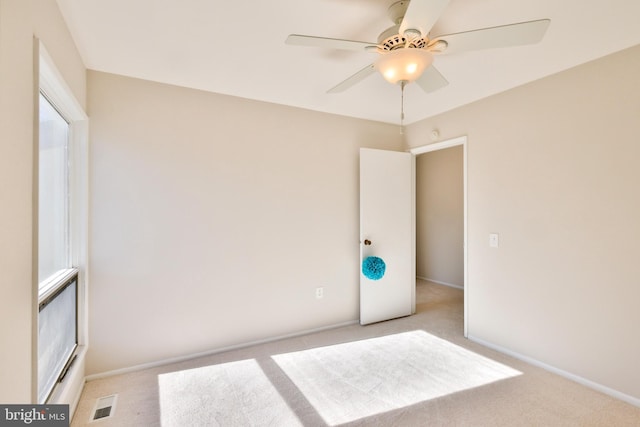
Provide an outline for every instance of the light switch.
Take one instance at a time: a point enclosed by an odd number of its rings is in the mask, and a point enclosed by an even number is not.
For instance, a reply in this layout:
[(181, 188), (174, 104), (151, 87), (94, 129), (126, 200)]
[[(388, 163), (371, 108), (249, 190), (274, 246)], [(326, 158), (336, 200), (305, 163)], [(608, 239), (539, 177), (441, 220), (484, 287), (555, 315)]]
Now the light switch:
[(498, 248), (499, 246), (499, 235), (496, 233), (490, 233), (489, 236), (489, 246), (493, 248)]

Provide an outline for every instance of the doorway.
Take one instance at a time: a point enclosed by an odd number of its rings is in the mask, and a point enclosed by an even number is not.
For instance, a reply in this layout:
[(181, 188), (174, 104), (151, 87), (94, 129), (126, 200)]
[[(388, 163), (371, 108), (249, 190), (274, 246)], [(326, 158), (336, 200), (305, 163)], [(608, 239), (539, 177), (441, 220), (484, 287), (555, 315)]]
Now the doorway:
[[(448, 277), (454, 277), (454, 279), (444, 280), (439, 280), (433, 276), (428, 278), (432, 280), (447, 285), (460, 285), (452, 282), (459, 281), (461, 276), (464, 293), (464, 336), (467, 337), (468, 333), (468, 296), (469, 282), (467, 272), (467, 170), (467, 136), (462, 136), (457, 138), (413, 148), (408, 151), (416, 157), (422, 154), (430, 153), (456, 147), (462, 148), (462, 227), (461, 235), (462, 241), (462, 273), (455, 279), (456, 275)], [(420, 183), (416, 182), (416, 192), (420, 191)], [(417, 267), (417, 277), (421, 272), (420, 267)], [(419, 257), (421, 248), (417, 248)], [(420, 231), (416, 226), (416, 234)], [(459, 209), (455, 205), (452, 209)], [(416, 211), (420, 207), (416, 205)], [(418, 236), (415, 237), (417, 242)], [(452, 274), (451, 272), (446, 274)]]

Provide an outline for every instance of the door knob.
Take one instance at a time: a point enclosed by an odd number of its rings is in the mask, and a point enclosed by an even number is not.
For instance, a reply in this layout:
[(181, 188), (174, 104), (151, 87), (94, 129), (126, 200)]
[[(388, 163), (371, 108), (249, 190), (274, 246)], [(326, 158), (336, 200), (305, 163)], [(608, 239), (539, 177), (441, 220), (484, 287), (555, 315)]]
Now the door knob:
[(368, 245), (367, 246), (372, 244), (372, 242), (370, 240), (366, 239), (364, 241), (364, 245)]

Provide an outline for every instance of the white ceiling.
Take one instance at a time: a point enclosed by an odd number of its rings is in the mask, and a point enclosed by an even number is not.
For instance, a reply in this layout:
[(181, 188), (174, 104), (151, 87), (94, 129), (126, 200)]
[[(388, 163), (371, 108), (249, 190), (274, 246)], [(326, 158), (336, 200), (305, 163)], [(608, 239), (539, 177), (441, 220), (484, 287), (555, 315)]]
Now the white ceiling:
[[(392, 25), (385, 12), (393, 0), (264, 0), (242, 1), (200, 0), (57, 0), (87, 68), (219, 93), (347, 116), (392, 123), (400, 122), (400, 88), (388, 83), (377, 73), (341, 94), (326, 94), (327, 90), (372, 62), (376, 54), (284, 45), (285, 38), (292, 33), (375, 42), (380, 32)], [(535, 45), (436, 56), (434, 64), (451, 84), (435, 93), (427, 94), (414, 84), (405, 89), (405, 125), (640, 43), (640, 0), (451, 0), (431, 32), (432, 36), (545, 18), (552, 20), (543, 42)]]

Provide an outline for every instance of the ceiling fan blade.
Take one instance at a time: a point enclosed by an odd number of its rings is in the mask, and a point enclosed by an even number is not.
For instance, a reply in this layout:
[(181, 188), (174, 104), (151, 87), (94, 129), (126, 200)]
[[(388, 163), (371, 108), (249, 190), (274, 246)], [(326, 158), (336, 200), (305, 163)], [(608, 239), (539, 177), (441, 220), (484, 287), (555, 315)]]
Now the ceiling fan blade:
[(428, 93), (433, 92), (446, 86), (449, 84), (447, 80), (442, 75), (434, 66), (429, 66), (423, 73), (415, 82), (422, 88), (422, 90)]
[(327, 93), (337, 93), (342, 92), (347, 89), (353, 86), (363, 80), (370, 75), (375, 72), (375, 68), (374, 64), (371, 64), (366, 67), (362, 69), (337, 85), (327, 91)]
[(364, 51), (377, 48), (375, 43), (329, 38), (294, 34), (290, 34), (284, 42), (289, 45), (294, 45), (329, 48), (336, 49), (358, 51)]
[(439, 36), (433, 39), (446, 41), (448, 46), (443, 53), (449, 54), (481, 49), (506, 47), (530, 44), (534, 44), (540, 41), (543, 37), (550, 23), (550, 19), (544, 19), (532, 21), (488, 28)]
[(404, 34), (408, 30), (418, 30), (422, 36), (426, 36), (440, 16), (448, 4), (450, 0), (410, 0), (406, 13), (400, 25), (399, 32), (400, 34)]

